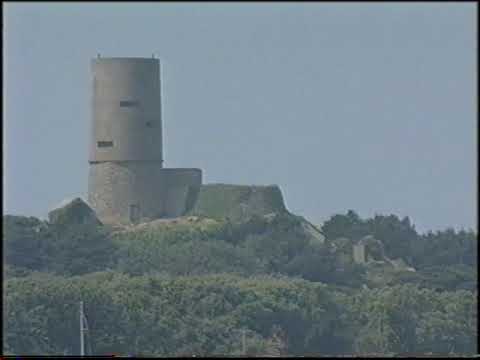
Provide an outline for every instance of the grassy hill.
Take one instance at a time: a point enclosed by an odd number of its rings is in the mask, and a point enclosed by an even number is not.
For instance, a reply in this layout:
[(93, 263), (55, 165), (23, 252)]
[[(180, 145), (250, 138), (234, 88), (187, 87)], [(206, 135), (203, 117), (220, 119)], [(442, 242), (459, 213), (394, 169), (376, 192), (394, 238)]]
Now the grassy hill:
[[(99, 355), (109, 353), (155, 355), (239, 355), (245, 350), (249, 355), (388, 354), (410, 353), (471, 354), (476, 352), (476, 255), (476, 233), (463, 231), (417, 234), (409, 222), (392, 216), (361, 219), (353, 213), (335, 215), (319, 229), (304, 219), (285, 210), (279, 191), (268, 187), (252, 193), (252, 188), (216, 186), (204, 190), (191, 214), (177, 219), (162, 219), (130, 226), (109, 227), (101, 225), (82, 203), (77, 202), (56, 210), (50, 221), (41, 221), (33, 217), (3, 216), (5, 260), (5, 334), (4, 351), (9, 354), (34, 355), (78, 354), (78, 301), (84, 300), (90, 328), (88, 343), (93, 353)], [(363, 264), (355, 263), (352, 253), (353, 245), (368, 234), (372, 245), (381, 248), (372, 259)], [(248, 340), (244, 350), (240, 339), (244, 331)], [(244, 208), (228, 207), (236, 202), (247, 204)]]

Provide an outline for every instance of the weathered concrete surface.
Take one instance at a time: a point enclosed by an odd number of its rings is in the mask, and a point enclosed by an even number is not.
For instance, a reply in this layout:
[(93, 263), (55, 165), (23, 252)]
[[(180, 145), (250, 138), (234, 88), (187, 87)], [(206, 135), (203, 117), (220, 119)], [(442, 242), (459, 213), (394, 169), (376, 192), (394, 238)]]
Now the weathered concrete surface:
[(273, 213), (282, 213), (287, 212), (280, 189), (277, 185), (265, 186), (254, 186), (223, 184), (207, 184), (201, 186), (199, 191), (198, 198), (189, 214), (213, 218), (228, 218), (232, 221), (241, 221), (254, 215), (264, 216)]
[[(149, 160), (159, 162), (161, 167), (162, 155), (162, 132), (160, 86), (160, 64), (158, 59), (148, 58), (98, 58), (92, 60), (91, 65), (93, 87), (91, 139), (89, 162), (106, 161)], [(107, 142), (113, 142), (112, 146), (99, 147), (97, 143), (102, 141)]]
[(160, 218), (181, 216), (191, 208), (196, 199), (202, 180), (201, 169), (163, 169), (163, 163), (160, 77), (160, 63), (158, 59), (150, 58), (98, 58), (91, 61), (93, 91), (92, 100), (92, 118), (89, 160), (90, 166), (88, 192), (88, 201), (102, 221), (109, 224), (134, 223)]
[(164, 185), (164, 191), (162, 207), (163, 211), (163, 217), (171, 218), (185, 215), (192, 209), (198, 198), (202, 182), (202, 173), (200, 169), (178, 168), (164, 168), (161, 172), (161, 180)]

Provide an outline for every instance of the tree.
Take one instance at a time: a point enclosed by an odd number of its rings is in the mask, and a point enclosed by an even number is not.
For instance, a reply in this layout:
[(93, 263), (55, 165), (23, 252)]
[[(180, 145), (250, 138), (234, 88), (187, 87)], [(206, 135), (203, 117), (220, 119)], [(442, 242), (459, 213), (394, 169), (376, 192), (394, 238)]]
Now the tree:
[(107, 230), (100, 226), (83, 225), (79, 224), (66, 227), (51, 226), (49, 230), (52, 234), (50, 240), (50, 247), (49, 262), (46, 267), (48, 271), (64, 275), (78, 275), (103, 270), (111, 266), (115, 249), (114, 245), (110, 239)]
[(364, 222), (355, 211), (349, 209), (346, 215), (342, 215), (338, 214), (333, 216), (322, 225), (321, 229), (327, 239), (331, 239), (331, 240), (344, 237), (356, 240), (368, 234), (368, 230), (366, 227)]
[(3, 217), (3, 235), (5, 246), (5, 259), (6, 263), (14, 267), (32, 270), (42, 270), (47, 264), (49, 260), (49, 253), (51, 252), (49, 240), (49, 233), (46, 224), (36, 218), (32, 217), (16, 216), (7, 215)]

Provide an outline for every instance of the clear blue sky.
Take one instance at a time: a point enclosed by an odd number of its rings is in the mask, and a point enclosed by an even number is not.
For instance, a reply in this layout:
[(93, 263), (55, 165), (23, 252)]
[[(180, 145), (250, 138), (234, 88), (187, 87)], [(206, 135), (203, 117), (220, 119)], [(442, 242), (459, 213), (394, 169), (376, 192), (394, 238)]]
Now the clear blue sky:
[(4, 7), (4, 209), (5, 213), (45, 217), (49, 209), (67, 197), (86, 196), (87, 186), (91, 87), (88, 61), (99, 52), (104, 56), (158, 56), (162, 63), (165, 166), (203, 168), (205, 183), (277, 184), (281, 187), (288, 209), (318, 224), (334, 214), (353, 209), (363, 217), (384, 214), (409, 215), (419, 231), (466, 227), (476, 229), (477, 200), (476, 45), (476, 7), (474, 3), (265, 3), (7, 3)]

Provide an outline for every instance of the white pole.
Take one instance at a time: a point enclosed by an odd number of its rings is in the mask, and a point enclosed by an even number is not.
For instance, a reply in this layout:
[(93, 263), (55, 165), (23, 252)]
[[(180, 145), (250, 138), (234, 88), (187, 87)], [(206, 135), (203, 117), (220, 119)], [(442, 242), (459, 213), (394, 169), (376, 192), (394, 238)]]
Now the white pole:
[(83, 319), (84, 315), (83, 314), (83, 301), (80, 301), (80, 342), (80, 355), (83, 356), (85, 355), (84, 350), (84, 336)]
[(242, 331), (242, 341), (243, 355), (246, 355), (246, 331), (244, 328)]

